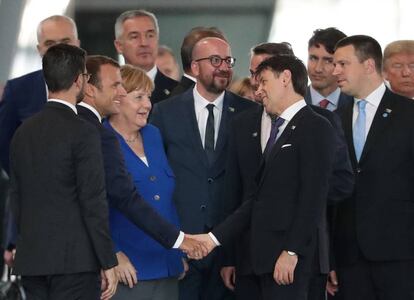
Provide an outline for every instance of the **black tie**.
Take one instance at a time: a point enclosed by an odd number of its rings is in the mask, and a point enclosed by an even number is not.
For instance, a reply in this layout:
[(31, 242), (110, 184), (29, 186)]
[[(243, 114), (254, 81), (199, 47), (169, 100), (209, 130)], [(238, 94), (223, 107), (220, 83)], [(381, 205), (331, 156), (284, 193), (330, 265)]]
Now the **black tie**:
[(208, 109), (209, 113), (207, 120), (205, 134), (205, 151), (207, 155), (209, 163), (211, 164), (213, 160), (214, 156), (214, 138), (215, 134), (214, 123), (214, 116), (213, 112), (215, 105), (213, 104), (209, 104), (205, 107)]

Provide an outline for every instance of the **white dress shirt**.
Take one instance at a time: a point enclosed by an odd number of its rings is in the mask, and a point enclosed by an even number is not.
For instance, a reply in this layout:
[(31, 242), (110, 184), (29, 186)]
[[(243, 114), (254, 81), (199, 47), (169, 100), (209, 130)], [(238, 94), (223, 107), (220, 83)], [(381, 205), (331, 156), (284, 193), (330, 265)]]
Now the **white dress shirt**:
[(184, 73), (183, 76), (186, 77), (191, 80), (195, 83), (197, 82), (197, 79), (194, 77), (186, 73)]
[(206, 106), (209, 104), (214, 104), (213, 115), (214, 113), (214, 127), (215, 129), (214, 142), (215, 146), (217, 141), (218, 135), (219, 127), (221, 119), (223, 107), (224, 91), (213, 101), (209, 101), (200, 95), (197, 89), (197, 84), (193, 90), (194, 103), (195, 109), (196, 118), (199, 130), (203, 148), (204, 148), (206, 126), (209, 112)]
[(310, 87), (310, 92), (312, 103), (313, 105), (320, 106), (319, 103), (320, 101), (325, 99), (329, 101), (329, 103), (327, 107), (326, 108), (331, 111), (335, 110), (337, 109), (340, 95), (341, 92), (339, 87), (326, 97), (325, 97), (318, 92), (311, 86)]
[(97, 110), (92, 106), (87, 103), (83, 102), (81, 102), (77, 105), (82, 106), (92, 111), (101, 123), (102, 123), (102, 118)]
[(151, 78), (149, 79), (153, 80), (151, 81), (154, 82), (156, 75), (158, 71), (156, 65), (154, 65), (152, 69), (145, 73)]
[(263, 111), (261, 121), (261, 147), (262, 153), (263, 153), (266, 147), (268, 139), (269, 139), (271, 131), (271, 118), (269, 114), (267, 113), (265, 109), (263, 109)]
[(67, 106), (71, 108), (75, 113), (75, 114), (79, 114), (77, 112), (76, 106), (66, 101), (58, 99), (55, 99), (51, 98), (53, 99), (48, 99), (48, 102), (56, 102)]
[(303, 99), (296, 102), (284, 110), (280, 116), (280, 117), (284, 119), (285, 121), (279, 128), (278, 134), (276, 138), (277, 139), (279, 138), (288, 124), (292, 119), (301, 109), (307, 105), (304, 99)]
[[(386, 90), (386, 86), (383, 82), (382, 84), (364, 99), (367, 103), (365, 109), (366, 114), (365, 139), (366, 139), (375, 115), (381, 100)], [(363, 99), (360, 99), (354, 98), (353, 114), (353, 118), (352, 123), (354, 127), (358, 114), (359, 111), (357, 102)]]

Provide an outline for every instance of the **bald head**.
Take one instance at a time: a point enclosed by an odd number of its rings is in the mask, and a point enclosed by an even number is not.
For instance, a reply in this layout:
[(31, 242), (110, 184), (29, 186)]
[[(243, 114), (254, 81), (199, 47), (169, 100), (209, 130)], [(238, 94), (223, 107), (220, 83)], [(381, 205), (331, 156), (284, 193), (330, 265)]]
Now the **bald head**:
[(37, 48), (40, 56), (43, 56), (50, 47), (56, 44), (62, 43), (80, 47), (80, 42), (78, 38), (77, 28), (75, 22), (71, 18), (64, 16), (59, 15), (55, 15), (42, 20), (39, 24), (37, 30), (37, 37), (38, 43)]
[(225, 48), (228, 53), (228, 56), (231, 56), (231, 50), (229, 45), (225, 40), (215, 37), (207, 37), (200, 40), (195, 44), (192, 52), (192, 56), (193, 60), (195, 60), (204, 55), (208, 54), (210, 54), (206, 56), (213, 55), (213, 51), (217, 51), (218, 47), (224, 50)]

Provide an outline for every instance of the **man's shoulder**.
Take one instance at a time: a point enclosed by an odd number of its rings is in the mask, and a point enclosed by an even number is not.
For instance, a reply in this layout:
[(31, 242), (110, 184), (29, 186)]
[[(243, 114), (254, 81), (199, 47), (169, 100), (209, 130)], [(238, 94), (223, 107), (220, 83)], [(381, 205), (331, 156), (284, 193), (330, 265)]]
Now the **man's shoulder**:
[(43, 73), (42, 70), (38, 70), (33, 72), (8, 80), (8, 82), (7, 83), (11, 85), (17, 85), (31, 81), (36, 80), (42, 80), (44, 81)]
[(233, 107), (232, 106), (239, 108), (238, 110), (241, 111), (246, 109), (253, 108), (258, 106), (258, 104), (253, 101), (242, 97), (229, 91), (226, 91), (225, 94), (224, 99), (228, 101), (229, 107)]
[(159, 70), (158, 70), (154, 81), (156, 89), (157, 88), (159, 88), (171, 90), (175, 88), (178, 84), (179, 82), (165, 75)]

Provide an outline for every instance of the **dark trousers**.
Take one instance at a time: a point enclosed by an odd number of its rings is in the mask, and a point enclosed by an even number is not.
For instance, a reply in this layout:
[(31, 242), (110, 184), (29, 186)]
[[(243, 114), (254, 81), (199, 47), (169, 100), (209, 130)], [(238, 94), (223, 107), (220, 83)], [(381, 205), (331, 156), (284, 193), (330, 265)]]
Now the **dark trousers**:
[(225, 287), (220, 275), (221, 261), (220, 253), (216, 249), (205, 258), (197, 261), (193, 260), (189, 260), (189, 270), (183, 280), (180, 280), (179, 285), (179, 300), (230, 300), (234, 299), (233, 293)]
[(27, 300), (99, 300), (101, 293), (100, 289), (101, 285), (100, 275), (96, 272), (90, 272), (86, 273), (82, 273), (59, 275), (37, 276), (22, 276), (22, 283), (27, 296)]
[(372, 262), (361, 258), (358, 262), (350, 266), (342, 267), (338, 268), (339, 293), (334, 297), (329, 299), (339, 300), (414, 300), (414, 260), (382, 262)]
[(236, 300), (250, 300), (255, 299), (260, 300), (261, 298), (260, 283), (259, 277), (255, 275), (237, 275), (237, 268), (236, 270), (235, 296)]

